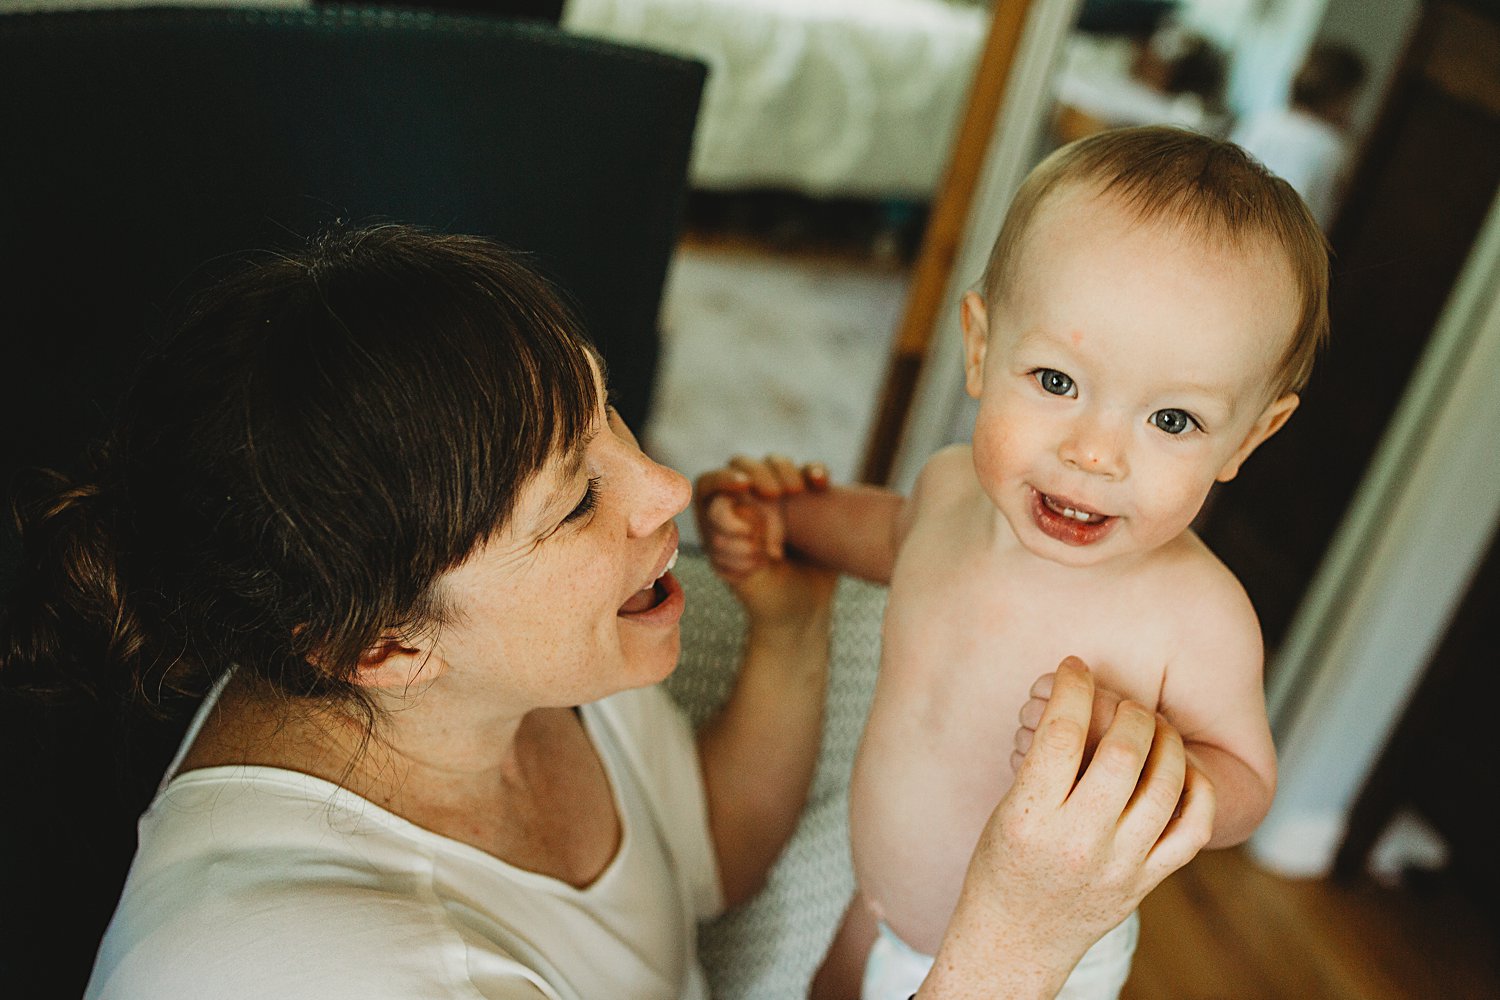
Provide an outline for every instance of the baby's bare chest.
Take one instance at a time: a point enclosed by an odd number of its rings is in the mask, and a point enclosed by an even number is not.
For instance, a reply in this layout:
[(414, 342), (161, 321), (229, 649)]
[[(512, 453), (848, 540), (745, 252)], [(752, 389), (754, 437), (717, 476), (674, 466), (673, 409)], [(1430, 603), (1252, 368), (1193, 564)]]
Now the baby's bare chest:
[(1078, 656), (1092, 669), (1099, 684), (1156, 708), (1169, 665), (1178, 653), (1171, 610), (1152, 598), (1150, 589), (1096, 582), (1074, 588), (1045, 586), (1001, 560), (997, 565), (959, 558), (950, 563), (929, 557), (903, 560), (892, 580), (884, 628), (881, 685), (902, 691), (902, 700), (942, 721), (944, 730), (973, 727), (989, 738), (1010, 734), (1035, 682), (1069, 656)]

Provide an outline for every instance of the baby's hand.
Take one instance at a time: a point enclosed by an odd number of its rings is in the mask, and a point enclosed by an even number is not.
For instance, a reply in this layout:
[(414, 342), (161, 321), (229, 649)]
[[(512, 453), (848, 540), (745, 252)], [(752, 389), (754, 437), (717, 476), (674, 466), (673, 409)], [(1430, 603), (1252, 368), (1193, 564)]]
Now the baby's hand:
[(785, 558), (786, 524), (783, 505), (785, 498), (805, 492), (820, 492), (828, 488), (828, 472), (820, 462), (798, 466), (785, 457), (770, 454), (761, 460), (735, 456), (726, 467), (702, 474), (695, 485), (695, 513), (704, 549), (715, 571), (731, 582), (743, 580), (761, 569)]
[[(1052, 694), (1055, 672), (1040, 676), (1030, 690), (1030, 699), (1022, 706), (1019, 717), (1020, 725), (1016, 733), (1014, 750), (1011, 756), (1012, 770), (1018, 772), (1022, 761), (1030, 748), (1038, 726)], [(1090, 725), (1081, 768), (1086, 768), (1100, 740), (1113, 720), (1119, 705), (1125, 699), (1120, 694), (1096, 684)]]

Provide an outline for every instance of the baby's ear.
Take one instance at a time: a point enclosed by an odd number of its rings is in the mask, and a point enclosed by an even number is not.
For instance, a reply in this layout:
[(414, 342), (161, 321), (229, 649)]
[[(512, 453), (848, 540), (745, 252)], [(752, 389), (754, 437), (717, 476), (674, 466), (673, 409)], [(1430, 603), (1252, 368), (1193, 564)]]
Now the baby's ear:
[(964, 347), (964, 362), (967, 393), (977, 400), (982, 395), (984, 362), (988, 343), (988, 319), (986, 302), (976, 293), (971, 291), (965, 294), (961, 302), (960, 316)]
[(1236, 476), (1241, 466), (1259, 445), (1281, 429), (1300, 403), (1300, 397), (1295, 393), (1287, 393), (1268, 404), (1239, 447), (1216, 476), (1218, 482), (1228, 482)]

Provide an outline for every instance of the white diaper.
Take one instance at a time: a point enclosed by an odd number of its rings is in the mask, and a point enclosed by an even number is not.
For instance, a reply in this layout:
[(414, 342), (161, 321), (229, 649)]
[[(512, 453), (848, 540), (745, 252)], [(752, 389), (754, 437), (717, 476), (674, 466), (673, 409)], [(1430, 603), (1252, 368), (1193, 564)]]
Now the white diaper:
[[(1059, 1000), (1116, 1000), (1129, 974), (1138, 938), (1139, 916), (1133, 912), (1126, 920), (1106, 934), (1087, 952), (1070, 975), (1058, 995)], [(862, 982), (861, 1000), (906, 1000), (917, 991), (932, 966), (933, 958), (912, 949), (882, 921), (879, 925), (879, 934), (867, 961)]]

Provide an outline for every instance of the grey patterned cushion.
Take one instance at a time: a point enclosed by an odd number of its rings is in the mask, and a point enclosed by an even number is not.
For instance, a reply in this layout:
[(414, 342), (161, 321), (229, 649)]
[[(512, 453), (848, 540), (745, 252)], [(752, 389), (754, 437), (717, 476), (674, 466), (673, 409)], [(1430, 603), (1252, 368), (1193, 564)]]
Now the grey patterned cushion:
[[(700, 951), (716, 1000), (803, 998), (853, 891), (847, 827), (847, 787), (855, 751), (869, 708), (878, 665), (880, 626), (886, 589), (845, 577), (836, 590), (830, 680), (822, 748), (808, 804), (796, 833), (772, 872), (766, 889), (751, 902), (703, 926), (700, 936)], [(683, 624), (681, 665), (665, 685), (697, 725), (727, 698), (744, 643), (745, 617), (734, 597), (713, 574), (702, 554), (684, 550), (675, 571), (688, 596)]]

